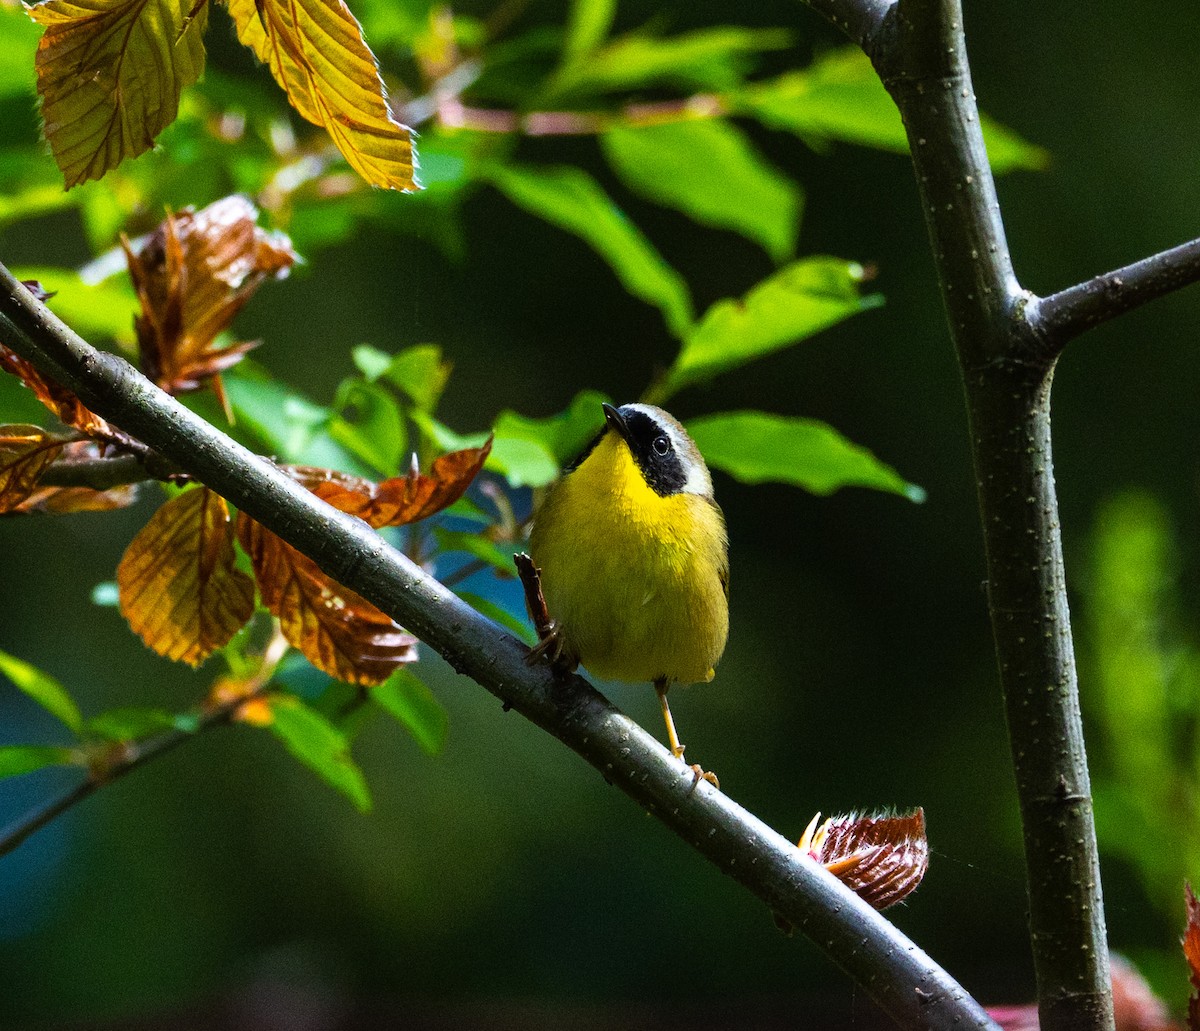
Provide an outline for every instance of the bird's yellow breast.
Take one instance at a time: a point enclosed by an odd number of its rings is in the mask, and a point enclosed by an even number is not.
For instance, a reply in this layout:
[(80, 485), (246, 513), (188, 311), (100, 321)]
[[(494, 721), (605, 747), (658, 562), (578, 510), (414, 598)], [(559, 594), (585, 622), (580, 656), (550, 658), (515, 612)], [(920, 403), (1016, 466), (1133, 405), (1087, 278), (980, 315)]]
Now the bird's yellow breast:
[(627, 446), (615, 433), (607, 433), (587, 458), (551, 490), (536, 517), (530, 543), (533, 560), (540, 568), (549, 613), (558, 623), (568, 651), (596, 676), (627, 681), (651, 681), (663, 677), (684, 683), (709, 680), (726, 643), (728, 628), (726, 535), (722, 513), (712, 500), (689, 492), (660, 496), (648, 486)]

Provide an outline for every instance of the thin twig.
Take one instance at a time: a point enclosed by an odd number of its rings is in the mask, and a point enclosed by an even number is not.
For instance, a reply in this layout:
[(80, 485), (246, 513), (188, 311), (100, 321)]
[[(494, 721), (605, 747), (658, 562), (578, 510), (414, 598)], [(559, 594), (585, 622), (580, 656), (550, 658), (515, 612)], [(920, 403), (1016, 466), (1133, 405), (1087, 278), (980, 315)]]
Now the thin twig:
[(1193, 240), (1045, 297), (1032, 299), (1025, 315), (1056, 353), (1077, 336), (1126, 312), (1200, 280), (1200, 237)]
[(63, 459), (51, 463), (39, 478), (39, 486), (70, 487), (86, 487), (100, 491), (153, 480), (166, 481), (186, 480), (187, 476), (174, 467), (161, 461), (151, 451), (143, 455), (120, 454), (82, 459)]
[(525, 663), (529, 649), (392, 549), (363, 522), (332, 509), (274, 466), (241, 447), (151, 384), (125, 361), (91, 348), (26, 291), (0, 265), (0, 337), (13, 350), (68, 386), (94, 411), (132, 433), (314, 560), (323, 571), (383, 609), (506, 704), (558, 738), (697, 851), (737, 880), (815, 942), (903, 1027), (958, 1031), (972, 1027), (996, 1029), (982, 1008), (940, 967), (901, 932), (779, 834), (708, 783), (696, 784), (692, 771), (582, 679)]

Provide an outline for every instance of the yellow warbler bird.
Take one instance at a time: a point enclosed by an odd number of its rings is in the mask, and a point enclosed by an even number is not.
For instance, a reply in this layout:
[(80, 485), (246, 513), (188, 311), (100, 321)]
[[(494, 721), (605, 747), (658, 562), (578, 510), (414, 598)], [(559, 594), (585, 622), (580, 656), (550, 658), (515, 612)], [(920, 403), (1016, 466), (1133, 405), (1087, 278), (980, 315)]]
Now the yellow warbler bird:
[[(670, 683), (710, 682), (728, 637), (728, 544), (723, 514), (714, 499), (711, 476), (696, 446), (679, 422), (661, 408), (646, 404), (604, 405), (606, 428), (564, 473), (536, 513), (530, 540), (531, 559), (541, 570), (542, 590), (555, 628), (535, 651), (571, 668), (581, 663), (593, 674), (604, 679), (652, 682), (658, 692), (673, 754), (682, 759), (683, 752), (666, 698)], [(697, 777), (717, 781), (693, 765)]]

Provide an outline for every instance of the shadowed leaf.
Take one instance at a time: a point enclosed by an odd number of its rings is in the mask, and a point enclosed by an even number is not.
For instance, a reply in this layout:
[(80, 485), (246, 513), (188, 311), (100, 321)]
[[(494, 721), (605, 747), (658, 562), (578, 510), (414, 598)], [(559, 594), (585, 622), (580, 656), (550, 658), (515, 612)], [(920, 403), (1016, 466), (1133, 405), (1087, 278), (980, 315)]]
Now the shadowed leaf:
[(435, 756), (442, 750), (448, 733), (449, 717), (445, 709), (425, 684), (407, 669), (398, 669), (387, 681), (370, 690), (370, 698), (405, 727), (424, 751)]
[(128, 507), (135, 503), (138, 497), (138, 484), (127, 484), (101, 491), (85, 487), (71, 486), (43, 486), (37, 488), (15, 509), (15, 513), (57, 515), (113, 511)]
[(129, 741), (174, 730), (195, 731), (198, 722), (196, 716), (189, 714), (174, 715), (164, 710), (138, 707), (123, 707), (105, 712), (88, 720), (86, 726), (89, 735), (117, 742)]
[(194, 4), (177, 0), (47, 0), (27, 8), (31, 17), (45, 28), (36, 56), (38, 92), (41, 99), (45, 134), (68, 188), (88, 179), (97, 179), (124, 160), (149, 150), (158, 134), (176, 118), (181, 91), (199, 78), (204, 66), (203, 34), (208, 14), (205, 0)]
[(281, 740), (291, 754), (348, 797), (361, 812), (369, 811), (371, 807), (370, 794), (363, 774), (351, 757), (347, 741), (341, 731), (318, 713), (292, 695), (274, 694), (267, 697), (263, 706), (254, 706), (252, 718), (242, 721), (265, 727)]
[(19, 424), (0, 426), (0, 513), (13, 512), (28, 499), (46, 468), (61, 452), (64, 442), (36, 426)]
[(74, 393), (43, 375), (28, 362), (0, 344), (0, 370), (16, 375), (31, 389), (38, 400), (62, 422), (92, 437), (120, 444), (131, 443), (131, 438), (88, 409)]
[(814, 832), (819, 814), (814, 819), (798, 845), (875, 909), (882, 910), (902, 900), (919, 885), (928, 867), (928, 851), (923, 808), (902, 816), (863, 816), (856, 813), (829, 819)]
[(269, 68), (294, 108), (307, 120), (325, 129), (350, 165), (371, 185), (405, 191), (416, 189), (411, 131), (393, 119), (374, 56), (364, 41), (360, 25), (341, 0), (227, 0), (241, 42), (250, 47)]
[(311, 560), (241, 512), (237, 519), (238, 540), (251, 558), (263, 605), (279, 619), (283, 636), (315, 666), (336, 679), (368, 687), (385, 681), (399, 665), (417, 660), (416, 639), (369, 602), (333, 581)]
[(879, 460), (867, 449), (853, 443), (823, 422), (753, 411), (719, 413), (690, 420), (686, 427), (710, 466), (721, 469), (744, 483), (778, 482), (789, 483), (819, 495), (827, 495), (840, 488), (850, 486), (868, 487), (896, 493), (916, 502), (924, 501), (925, 493), (921, 488), (904, 480), (892, 467)]
[(188, 490), (163, 504), (128, 546), (116, 571), (121, 611), (131, 627), (153, 651), (169, 659), (197, 666), (216, 649), (226, 644), (254, 613), (254, 585), (250, 577), (236, 568), (232, 521), (224, 499), (205, 487)]
[(215, 338), (229, 327), (237, 313), (267, 278), (285, 276), (297, 258), (285, 236), (268, 233), (256, 225), (257, 209), (246, 198), (232, 194), (196, 212), (190, 209), (167, 217), (136, 255), (123, 239), (130, 272), (143, 313), (135, 320), (143, 372), (167, 392), (177, 393), (198, 388), (204, 380), (237, 363), (255, 343), (218, 346)]
[(54, 678), (26, 662), (0, 650), (0, 673), (7, 677), (13, 684), (63, 723), (78, 736), (83, 731), (83, 720), (77, 705), (61, 684)]
[(56, 746), (31, 745), (0, 745), (0, 779), (31, 772), (52, 765), (66, 765), (81, 764), (81, 754), (73, 749)]

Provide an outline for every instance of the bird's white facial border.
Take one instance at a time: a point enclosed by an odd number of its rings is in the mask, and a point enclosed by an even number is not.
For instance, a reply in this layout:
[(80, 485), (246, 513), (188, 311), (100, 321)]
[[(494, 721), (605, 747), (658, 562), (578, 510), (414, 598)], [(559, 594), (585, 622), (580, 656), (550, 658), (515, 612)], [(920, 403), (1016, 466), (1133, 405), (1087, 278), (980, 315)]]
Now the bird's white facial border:
[(711, 498), (713, 491), (711, 477), (694, 443), (678, 423), (671, 417), (664, 418), (665, 412), (657, 407), (640, 403), (631, 403), (623, 406), (622, 410), (626, 409), (640, 412), (649, 418), (671, 439), (672, 445), (682, 464), (686, 474), (685, 482), (677, 493), (688, 493)]

